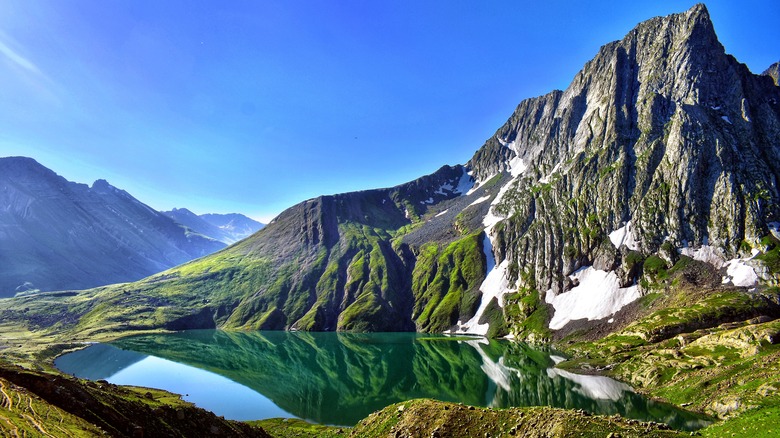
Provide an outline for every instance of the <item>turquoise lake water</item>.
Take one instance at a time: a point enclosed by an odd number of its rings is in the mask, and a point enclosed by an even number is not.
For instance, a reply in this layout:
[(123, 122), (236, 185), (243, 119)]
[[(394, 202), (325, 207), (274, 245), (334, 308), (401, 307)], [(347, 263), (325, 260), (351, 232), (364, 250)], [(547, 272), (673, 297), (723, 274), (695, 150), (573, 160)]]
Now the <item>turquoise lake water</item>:
[(664, 422), (678, 429), (693, 430), (708, 424), (707, 419), (636, 394), (628, 385), (606, 377), (578, 375), (553, 367), (561, 358), (551, 351), (538, 350), (516, 342), (407, 333), (226, 332), (215, 330), (196, 330), (169, 334), (136, 336), (107, 344), (96, 344), (82, 350), (61, 356), (54, 362), (60, 370), (78, 377), (121, 384), (159, 388), (181, 394), (183, 398), (229, 419), (248, 420), (281, 417), (296, 417), (323, 424), (352, 426), (372, 412), (393, 403), (415, 398), (428, 398), (489, 407), (542, 406), (582, 409), (595, 414), (619, 414), (628, 418)]

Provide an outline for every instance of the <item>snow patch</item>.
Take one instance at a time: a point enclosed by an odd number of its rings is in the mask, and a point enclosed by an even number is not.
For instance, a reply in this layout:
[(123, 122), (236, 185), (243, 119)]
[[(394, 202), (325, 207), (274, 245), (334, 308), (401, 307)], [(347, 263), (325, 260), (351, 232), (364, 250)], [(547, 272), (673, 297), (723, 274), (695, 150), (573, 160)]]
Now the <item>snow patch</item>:
[(624, 226), (610, 233), (609, 236), (610, 239), (615, 248), (619, 249), (621, 245), (625, 245), (631, 250), (638, 250), (638, 245), (636, 241), (633, 236), (632, 229), (632, 224), (630, 219)]
[(479, 198), (467, 206), (467, 208), (471, 206), (479, 204), (491, 198), (490, 197), (488, 194), (488, 196), (484, 196)]
[(437, 217), (441, 216), (447, 213), (448, 212), (448, 208), (447, 210), (445, 210), (441, 212), (434, 216)]
[(699, 249), (695, 250), (689, 247), (682, 248), (680, 251), (681, 254), (692, 258), (695, 260), (708, 263), (719, 269), (725, 265), (725, 259), (717, 247), (711, 246), (704, 244)]
[(510, 168), (510, 174), (514, 177), (516, 177), (523, 173), (527, 168), (527, 164), (524, 163), (523, 159), (519, 157), (516, 157), (511, 160), (509, 164)]
[(550, 355), (550, 359), (553, 360), (554, 364), (556, 364), (556, 365), (566, 360), (565, 358), (560, 356), (554, 355)]
[(497, 195), (491, 203), (491, 207), (483, 220), (483, 224), (486, 228), (485, 229), (486, 234), (490, 234), (494, 226), (500, 221), (505, 218), (494, 213), (494, 207), (499, 204), (501, 200), (504, 195), (515, 183), (516, 179), (511, 180), (500, 189)]
[(633, 393), (633, 390), (629, 385), (604, 376), (580, 375), (555, 368), (548, 368), (547, 373), (549, 378), (560, 377), (569, 380), (578, 385), (573, 390), (591, 399), (617, 401), (621, 399), (624, 393), (628, 392)]
[(419, 202), (422, 204), (432, 204), (434, 203), (434, 199), (431, 197), (430, 196), (427, 200)]
[(556, 295), (551, 290), (547, 291), (545, 301), (555, 309), (554, 315), (550, 323), (550, 329), (559, 330), (572, 320), (583, 319), (593, 320), (602, 319), (616, 313), (626, 305), (641, 297), (640, 292), (636, 285), (625, 288), (620, 288), (620, 281), (616, 273), (599, 270), (592, 267), (583, 267), (569, 277), (574, 281), (579, 281), (578, 285), (567, 292)]
[(755, 271), (752, 267), (745, 263), (746, 260), (740, 259), (734, 259), (725, 263), (725, 267), (727, 268), (727, 272), (722, 281), (723, 284), (731, 283), (735, 286), (740, 287), (752, 287), (757, 283), (758, 277)]
[(435, 194), (445, 195), (445, 197), (448, 193), (447, 192), (453, 193), (454, 188), (451, 184), (447, 183), (445, 183), (437, 189), (434, 193)]
[(730, 117), (723, 115), (725, 116), (721, 116), (721, 118), (725, 121), (730, 124), (732, 124), (732, 123), (729, 118)]
[(549, 174), (539, 180), (540, 183), (545, 184), (549, 183), (550, 180), (555, 173), (559, 170), (561, 163), (559, 163), (561, 162), (557, 163)]
[(487, 263), (487, 274), (479, 289), (482, 294), (480, 305), (475, 314), (471, 319), (464, 323), (458, 320), (458, 328), (456, 332), (486, 335), (489, 329), (489, 323), (479, 324), (479, 321), (482, 317), (490, 302), (495, 298), (501, 308), (505, 305), (503, 298), (505, 294), (510, 293), (513, 289), (510, 285), (508, 279), (508, 273), (509, 261), (505, 260), (498, 266), (492, 253), (492, 243), (486, 233), (483, 243), (483, 249)]
[(472, 190), (475, 184), (470, 172), (463, 168), (463, 172), (460, 178), (456, 187), (454, 188), (453, 193), (457, 193), (463, 195), (467, 194), (468, 192)]
[(445, 195), (454, 194), (465, 194), (473, 187), (474, 183), (473, 179), (468, 171), (463, 167), (463, 173), (455, 184), (448, 182), (441, 185), (434, 193), (435, 194)]

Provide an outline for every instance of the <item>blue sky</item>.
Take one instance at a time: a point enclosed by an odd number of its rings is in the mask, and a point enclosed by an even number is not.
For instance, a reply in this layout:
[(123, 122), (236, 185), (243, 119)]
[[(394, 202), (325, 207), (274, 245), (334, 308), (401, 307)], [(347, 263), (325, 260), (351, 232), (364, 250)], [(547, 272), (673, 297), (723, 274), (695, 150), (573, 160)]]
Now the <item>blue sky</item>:
[[(619, 39), (643, 19), (687, 10), (694, 2), (652, 0), (630, 2), (406, 0), (381, 1), (249, 0), (222, 1), (126, 0), (2, 0), (0, 12), (0, 156), (28, 155), (70, 180), (87, 183), (103, 177), (158, 210), (184, 206), (198, 213), (240, 212), (267, 221), (286, 207), (318, 195), (395, 185), (435, 171), (440, 165), (463, 163), (501, 126), (521, 100), (563, 88), (604, 43)], [(727, 51), (758, 74), (780, 58), (780, 1), (706, 2), (717, 32)]]

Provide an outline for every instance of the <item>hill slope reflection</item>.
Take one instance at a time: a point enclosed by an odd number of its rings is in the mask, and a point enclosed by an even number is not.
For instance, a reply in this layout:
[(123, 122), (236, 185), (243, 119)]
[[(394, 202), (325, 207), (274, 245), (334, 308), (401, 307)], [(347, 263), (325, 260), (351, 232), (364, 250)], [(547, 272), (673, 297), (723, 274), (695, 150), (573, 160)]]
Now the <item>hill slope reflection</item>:
[(263, 394), (284, 410), (299, 417), (327, 424), (353, 425), (370, 413), (395, 402), (422, 397), (481, 406), (499, 407), (544, 405), (580, 409), (599, 414), (619, 414), (631, 418), (664, 422), (678, 428), (689, 429), (701, 427), (701, 418), (667, 405), (648, 400), (632, 391), (627, 385), (605, 377), (577, 375), (554, 368), (549, 352), (533, 349), (523, 344), (481, 339), (461, 340), (437, 336), (408, 333), (353, 334), (349, 333), (271, 332), (236, 333), (208, 330), (201, 330), (162, 335), (148, 335), (123, 339), (112, 344), (116, 347), (162, 358), (214, 372)]

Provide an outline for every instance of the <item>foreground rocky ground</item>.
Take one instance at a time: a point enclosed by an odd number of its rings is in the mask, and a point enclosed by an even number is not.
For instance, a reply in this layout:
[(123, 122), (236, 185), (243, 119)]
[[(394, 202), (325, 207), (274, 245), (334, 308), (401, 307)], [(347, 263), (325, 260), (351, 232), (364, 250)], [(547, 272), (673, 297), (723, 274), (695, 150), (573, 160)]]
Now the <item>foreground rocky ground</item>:
[(49, 373), (32, 371), (8, 364), (0, 364), (0, 436), (83, 437), (99, 436), (144, 437), (164, 436), (172, 437), (215, 436), (250, 437), (271, 437), (262, 428), (224, 419), (181, 400), (178, 396), (162, 391), (146, 388), (120, 387), (104, 381), (91, 382)]

